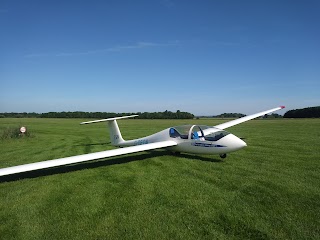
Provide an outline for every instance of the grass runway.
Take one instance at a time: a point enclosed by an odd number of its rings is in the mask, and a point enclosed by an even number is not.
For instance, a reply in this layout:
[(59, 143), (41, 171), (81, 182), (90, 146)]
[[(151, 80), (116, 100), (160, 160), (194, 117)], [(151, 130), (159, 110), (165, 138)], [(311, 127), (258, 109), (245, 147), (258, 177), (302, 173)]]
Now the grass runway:
[[(0, 177), (0, 239), (174, 239), (320, 239), (320, 119), (295, 120), (287, 119), (278, 120), (254, 120), (226, 129), (239, 137), (243, 137), (249, 146), (241, 150), (230, 154), (222, 161), (219, 156), (201, 156), (185, 154), (174, 156), (164, 150), (159, 150), (139, 153), (102, 160), (22, 174), (17, 177)], [(26, 125), (33, 137), (18, 139), (0, 139), (0, 168), (46, 160), (112, 149), (105, 124), (79, 125), (82, 119), (0, 119), (0, 134), (8, 127)], [(215, 119), (185, 120), (141, 120), (132, 119), (118, 121), (124, 139), (131, 139), (148, 135), (172, 126), (184, 124), (196, 124), (215, 125), (224, 121)]]

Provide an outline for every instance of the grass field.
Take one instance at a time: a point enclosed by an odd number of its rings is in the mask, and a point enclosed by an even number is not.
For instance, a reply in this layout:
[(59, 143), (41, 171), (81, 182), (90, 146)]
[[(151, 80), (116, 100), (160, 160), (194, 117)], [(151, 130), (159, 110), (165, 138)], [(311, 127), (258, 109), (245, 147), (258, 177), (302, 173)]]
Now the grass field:
[[(227, 129), (238, 136), (244, 137), (249, 147), (229, 155), (224, 161), (219, 156), (173, 155), (164, 150), (146, 152), (87, 163), (24, 174), (17, 177), (0, 178), (0, 239), (207, 239), (320, 239), (320, 119), (298, 120), (282, 119), (280, 120), (255, 120)], [(79, 126), (80, 119), (0, 119), (0, 134), (8, 127), (25, 125), (33, 135), (29, 138), (0, 140), (0, 168), (21, 164), (111, 149), (108, 132), (104, 124), (98, 124)], [(120, 120), (119, 124), (124, 138), (130, 139), (151, 134), (171, 126), (189, 123), (215, 125), (224, 120), (199, 119), (201, 120)]]

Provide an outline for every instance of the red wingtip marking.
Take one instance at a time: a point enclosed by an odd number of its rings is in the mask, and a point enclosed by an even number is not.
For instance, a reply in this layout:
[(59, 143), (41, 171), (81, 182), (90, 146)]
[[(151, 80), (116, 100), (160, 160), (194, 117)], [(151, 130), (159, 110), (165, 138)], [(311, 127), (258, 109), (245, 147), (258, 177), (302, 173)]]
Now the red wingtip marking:
[(280, 105), (281, 109), (285, 108), (285, 106), (281, 106)]

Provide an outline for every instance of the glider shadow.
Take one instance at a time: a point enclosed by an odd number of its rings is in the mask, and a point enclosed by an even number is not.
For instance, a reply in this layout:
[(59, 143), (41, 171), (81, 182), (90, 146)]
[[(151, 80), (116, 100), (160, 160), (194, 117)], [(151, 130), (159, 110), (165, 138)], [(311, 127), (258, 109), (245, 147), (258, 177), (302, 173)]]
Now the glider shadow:
[(223, 163), (223, 160), (222, 159), (210, 158), (212, 157), (210, 154), (210, 157), (206, 157), (195, 155), (181, 153), (177, 156), (187, 159), (192, 160), (197, 160), (201, 161), (210, 162)]
[(95, 143), (83, 144), (78, 144), (73, 146), (86, 146), (84, 147), (91, 146), (97, 146), (108, 145), (112, 143), (110, 142), (99, 142)]

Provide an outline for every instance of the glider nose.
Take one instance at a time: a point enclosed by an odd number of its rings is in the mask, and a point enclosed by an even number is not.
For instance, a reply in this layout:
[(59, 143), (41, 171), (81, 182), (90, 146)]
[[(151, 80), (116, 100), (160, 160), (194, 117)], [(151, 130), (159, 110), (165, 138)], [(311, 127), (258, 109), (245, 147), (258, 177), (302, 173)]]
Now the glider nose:
[(241, 139), (237, 137), (236, 137), (238, 141), (237, 142), (238, 146), (239, 144), (239, 148), (242, 148), (247, 146), (246, 142), (245, 142)]
[(229, 144), (228, 145), (233, 151), (238, 150), (247, 146), (247, 144), (242, 140), (236, 136), (232, 134), (230, 134), (225, 137), (229, 138), (227, 139)]

